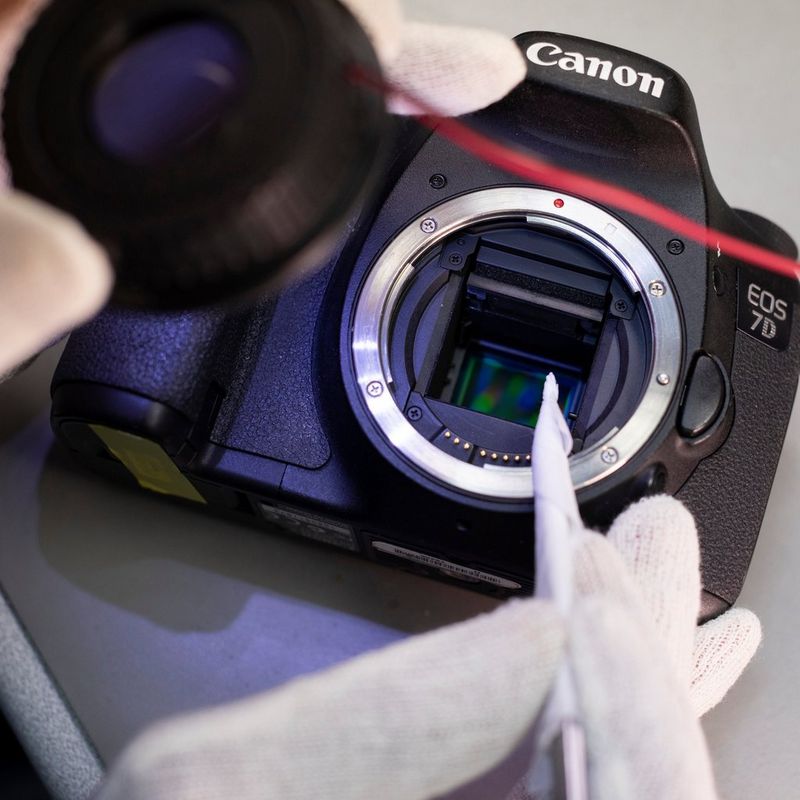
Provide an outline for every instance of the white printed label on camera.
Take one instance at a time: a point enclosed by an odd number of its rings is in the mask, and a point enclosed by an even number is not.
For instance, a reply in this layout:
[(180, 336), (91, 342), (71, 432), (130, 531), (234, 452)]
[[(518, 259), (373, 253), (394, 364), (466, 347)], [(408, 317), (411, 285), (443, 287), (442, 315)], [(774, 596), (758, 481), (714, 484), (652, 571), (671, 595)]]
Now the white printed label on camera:
[(469, 580), (485, 582), (508, 589), (521, 589), (521, 584), (501, 577), (426, 554), (380, 541), (373, 541), (372, 545), (374, 549), (390, 555), (451, 573), (452, 577), (461, 577)]
[(310, 539), (332, 545), (355, 552), (359, 549), (352, 529), (348, 526), (324, 517), (295, 510), (276, 506), (261, 502), (259, 506), (264, 518), (288, 532)]

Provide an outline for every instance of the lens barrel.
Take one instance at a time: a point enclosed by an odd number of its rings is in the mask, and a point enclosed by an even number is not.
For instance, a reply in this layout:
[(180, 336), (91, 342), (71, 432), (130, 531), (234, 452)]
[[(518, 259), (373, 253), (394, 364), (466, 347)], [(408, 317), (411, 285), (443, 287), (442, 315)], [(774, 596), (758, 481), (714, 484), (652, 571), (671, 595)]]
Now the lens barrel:
[(319, 263), (366, 188), (387, 127), (383, 98), (348, 78), (355, 67), (379, 75), (378, 61), (362, 28), (343, 6), (329, 0), (121, 0), (55, 0), (42, 14), (21, 46), (7, 83), (3, 115), (6, 152), (14, 185), (76, 216), (109, 251), (118, 274), (114, 299), (127, 305), (161, 308), (191, 307), (257, 291), (281, 273)]

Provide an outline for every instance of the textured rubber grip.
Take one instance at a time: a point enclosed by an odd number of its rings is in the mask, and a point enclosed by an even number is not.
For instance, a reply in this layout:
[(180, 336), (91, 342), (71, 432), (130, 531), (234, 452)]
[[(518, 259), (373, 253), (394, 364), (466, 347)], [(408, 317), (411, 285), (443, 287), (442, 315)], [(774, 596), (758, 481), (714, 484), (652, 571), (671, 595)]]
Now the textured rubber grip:
[(800, 333), (795, 325), (788, 350), (780, 353), (738, 331), (736, 336), (732, 375), (735, 404), (735, 420), (725, 445), (713, 455), (703, 460), (677, 495), (695, 515), (699, 530), (704, 588), (731, 604), (740, 592), (755, 547), (781, 452), (777, 444), (783, 442), (794, 402), (794, 386), (783, 385), (785, 381), (795, 381), (800, 365)]

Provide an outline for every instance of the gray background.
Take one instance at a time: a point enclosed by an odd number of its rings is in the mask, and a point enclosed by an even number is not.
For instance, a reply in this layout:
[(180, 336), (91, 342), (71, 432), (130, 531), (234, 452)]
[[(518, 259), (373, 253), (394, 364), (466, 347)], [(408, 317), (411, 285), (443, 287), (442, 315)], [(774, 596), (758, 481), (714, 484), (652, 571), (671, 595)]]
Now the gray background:
[[(404, 635), (473, 615), (494, 605), (483, 597), (280, 537), (214, 520), (157, 499), (132, 493), (73, 471), (52, 451), (47, 423), (47, 385), (58, 349), (43, 356), (28, 372), (0, 387), (0, 584), (103, 759), (111, 759), (139, 728), (161, 715), (250, 693)], [(567, 32), (603, 40), (662, 60), (682, 73), (694, 91), (713, 173), (728, 202), (763, 213), (800, 238), (797, 84), (800, 5), (777, 0), (755, 3), (725, 0), (596, 2), (564, 0), (547, 5), (505, 0), (438, 2), (406, 2), (410, 15), (423, 20), (487, 25), (510, 34), (533, 29)], [(796, 746), (800, 696), (793, 682), (800, 671), (800, 646), (795, 627), (800, 546), (796, 533), (800, 499), (796, 479), (800, 457), (800, 415), (794, 413), (756, 555), (740, 601), (760, 614), (766, 640), (746, 674), (723, 705), (705, 719), (722, 795), (731, 800), (750, 798), (765, 791), (773, 799), (797, 797), (800, 769)]]

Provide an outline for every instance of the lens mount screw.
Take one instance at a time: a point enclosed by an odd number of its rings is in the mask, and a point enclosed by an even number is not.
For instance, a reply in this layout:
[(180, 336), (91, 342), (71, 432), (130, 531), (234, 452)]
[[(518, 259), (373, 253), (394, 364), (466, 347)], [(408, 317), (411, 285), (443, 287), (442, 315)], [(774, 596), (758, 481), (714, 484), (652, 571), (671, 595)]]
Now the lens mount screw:
[(447, 181), (446, 176), (440, 173), (436, 173), (430, 176), (429, 181), (430, 186), (434, 189), (439, 190), (443, 188), (447, 185)]
[(433, 233), (437, 229), (437, 225), (436, 221), (432, 218), (426, 218), (420, 223), (420, 227), (423, 232), (428, 234)]
[(683, 253), (685, 248), (684, 242), (679, 239), (671, 239), (667, 244), (667, 249), (670, 254), (675, 255), (679, 255)]
[(655, 297), (661, 297), (665, 295), (667, 290), (665, 285), (662, 281), (658, 280), (652, 280), (649, 285), (649, 293)]
[(670, 383), (670, 376), (665, 373), (659, 373), (656, 378), (657, 382), (664, 387)]
[(602, 461), (606, 464), (610, 465), (614, 464), (618, 461), (619, 455), (617, 450), (611, 447), (602, 449), (600, 456)]
[(383, 384), (379, 381), (372, 381), (367, 385), (366, 390), (367, 394), (372, 397), (377, 397), (382, 394), (384, 389)]
[(462, 264), (463, 260), (463, 256), (459, 253), (450, 253), (448, 260), (451, 265), (456, 266)]
[(627, 302), (623, 299), (619, 299), (615, 301), (614, 306), (615, 310), (620, 313), (624, 313), (628, 310), (628, 306)]
[(411, 406), (407, 412), (407, 416), (409, 420), (414, 421), (419, 421), (422, 417), (422, 410), (417, 406)]

